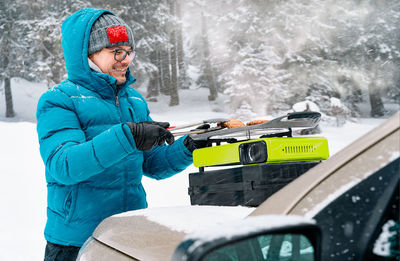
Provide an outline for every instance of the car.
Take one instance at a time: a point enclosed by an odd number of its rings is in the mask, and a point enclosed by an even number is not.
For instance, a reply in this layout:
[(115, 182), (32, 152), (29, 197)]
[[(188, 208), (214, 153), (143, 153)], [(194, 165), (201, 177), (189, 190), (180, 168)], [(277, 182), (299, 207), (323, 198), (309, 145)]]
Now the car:
[[(98, 260), (200, 260), (204, 261), (225, 260), (396, 260), (399, 250), (399, 199), (400, 159), (400, 111), (379, 126), (328, 159), (317, 165), (272, 195), (256, 208), (237, 207), (191, 206), (147, 209), (127, 212), (109, 217), (100, 224), (81, 249), (77, 261)], [(191, 227), (185, 226), (190, 219)]]

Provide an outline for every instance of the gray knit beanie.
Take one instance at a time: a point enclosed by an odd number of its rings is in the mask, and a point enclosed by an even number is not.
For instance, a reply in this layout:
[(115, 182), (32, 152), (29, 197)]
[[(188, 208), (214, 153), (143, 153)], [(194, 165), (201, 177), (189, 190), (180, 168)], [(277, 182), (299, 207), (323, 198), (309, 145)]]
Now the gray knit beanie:
[(103, 49), (107, 47), (127, 45), (132, 47), (134, 50), (134, 40), (133, 36), (132, 31), (129, 27), (123, 20), (116, 16), (108, 13), (100, 16), (94, 23), (91, 29), (88, 50), (88, 55), (92, 54)]

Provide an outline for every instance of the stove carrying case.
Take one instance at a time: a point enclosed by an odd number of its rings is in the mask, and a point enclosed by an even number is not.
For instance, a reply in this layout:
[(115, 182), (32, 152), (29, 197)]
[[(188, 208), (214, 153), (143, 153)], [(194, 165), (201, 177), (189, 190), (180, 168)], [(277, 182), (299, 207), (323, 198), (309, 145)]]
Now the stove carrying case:
[[(194, 151), (193, 157), (194, 165), (199, 168), (199, 172), (189, 174), (189, 187), (188, 191), (192, 205), (243, 206), (255, 207), (259, 205), (274, 193), (310, 169), (329, 156), (327, 139), (320, 137), (286, 137), (284, 138), (264, 138), (233, 143), (199, 149)], [(212, 170), (205, 170), (205, 167), (218, 166)], [(242, 165), (237, 168), (231, 165)]]
[(193, 173), (189, 173), (189, 192), (191, 205), (206, 205), (229, 206), (238, 206), (238, 205), (255, 207), (259, 205), (274, 193), (319, 163), (320, 162), (300, 162), (298, 163), (275, 163), (217, 170), (208, 171)]

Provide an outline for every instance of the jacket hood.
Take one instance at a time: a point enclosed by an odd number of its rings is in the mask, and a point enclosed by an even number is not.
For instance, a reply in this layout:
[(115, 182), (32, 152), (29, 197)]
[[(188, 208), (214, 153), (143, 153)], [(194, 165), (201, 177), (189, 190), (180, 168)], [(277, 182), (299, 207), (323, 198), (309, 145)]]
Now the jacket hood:
[[(104, 96), (114, 95), (116, 88), (117, 79), (107, 74), (96, 72), (90, 69), (88, 61), (88, 50), (90, 34), (93, 23), (104, 13), (114, 14), (110, 11), (98, 9), (86, 8), (87, 9), (82, 9), (69, 16), (63, 23), (61, 28), (63, 53), (68, 73), (68, 79), (75, 83), (86, 87), (99, 93)], [(127, 80), (120, 88), (127, 86), (137, 81), (131, 76), (129, 68), (128, 67), (126, 78)]]

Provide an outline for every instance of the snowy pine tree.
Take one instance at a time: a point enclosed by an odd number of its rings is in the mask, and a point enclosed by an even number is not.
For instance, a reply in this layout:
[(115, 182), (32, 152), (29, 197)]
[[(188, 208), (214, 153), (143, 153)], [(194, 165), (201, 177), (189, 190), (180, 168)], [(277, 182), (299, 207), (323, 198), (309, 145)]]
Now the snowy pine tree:
[[(207, 0), (177, 1), (173, 3), (180, 6), (181, 14), (176, 17), (170, 13), (170, 0), (139, 1), (119, 0), (112, 1), (96, 0), (16, 0), (0, 1), (0, 79), (10, 83), (11, 77), (20, 77), (35, 81), (45, 81), (50, 86), (64, 79), (66, 75), (62, 54), (60, 27), (65, 18), (80, 8), (89, 7), (108, 9), (121, 17), (132, 27), (137, 47), (137, 57), (131, 66), (132, 73), (138, 80), (136, 87), (146, 89), (149, 99), (155, 99), (159, 92), (169, 96), (173, 69), (177, 68), (178, 84), (187, 87), (213, 87), (214, 92), (209, 98), (216, 97), (218, 91), (227, 93), (230, 112), (242, 115), (245, 111), (250, 115), (280, 114), (291, 108), (293, 104), (306, 100), (315, 102), (326, 115), (338, 114), (330, 106), (332, 98), (339, 99), (342, 105), (351, 110), (353, 116), (361, 115), (360, 103), (368, 101), (371, 105), (371, 115), (378, 116), (386, 113), (385, 102), (400, 103), (400, 30), (400, 6), (396, 0), (381, 1), (365, 0), (288, 0), (284, 1), (228, 0), (213, 1)], [(176, 58), (171, 60), (171, 46), (176, 46)], [(202, 34), (202, 12), (205, 18), (206, 32)]]

